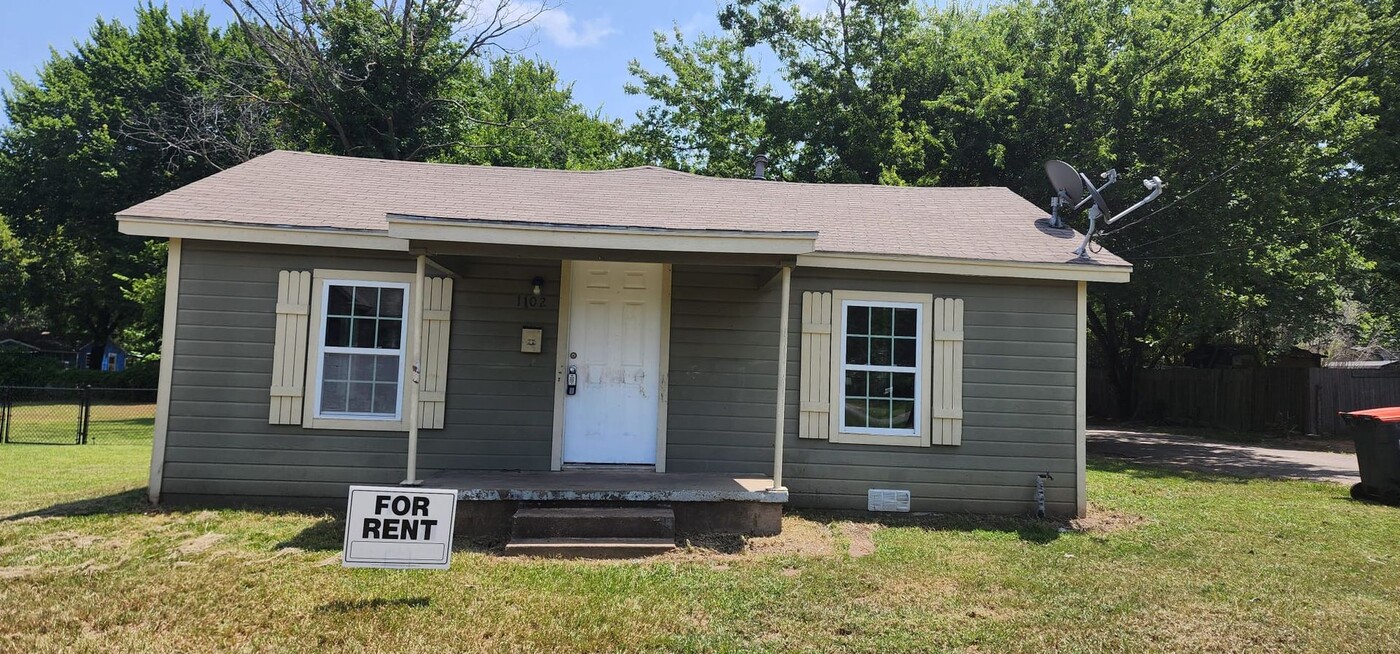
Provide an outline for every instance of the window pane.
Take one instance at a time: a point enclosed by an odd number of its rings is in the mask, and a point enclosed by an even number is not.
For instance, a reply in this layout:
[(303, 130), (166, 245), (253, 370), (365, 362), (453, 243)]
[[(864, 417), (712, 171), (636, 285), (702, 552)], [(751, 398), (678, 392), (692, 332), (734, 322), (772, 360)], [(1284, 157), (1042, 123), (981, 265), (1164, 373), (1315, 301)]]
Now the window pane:
[(323, 379), (342, 381), (349, 378), (349, 355), (328, 353), (324, 358), (321, 374)]
[(353, 288), (348, 286), (344, 286), (332, 285), (330, 289), (327, 300), (327, 313), (330, 315), (336, 315), (347, 316), (351, 315), (352, 296)]
[(328, 379), (322, 382), (320, 411), (324, 413), (331, 412), (345, 412), (347, 390), (345, 382), (335, 381)]
[(376, 381), (384, 382), (387, 381), (397, 383), (398, 380), (399, 356), (376, 356), (376, 368), (375, 377)]
[(891, 427), (899, 429), (910, 429), (914, 428), (914, 402), (907, 401), (896, 400), (892, 402), (891, 423)]
[(354, 292), (354, 316), (376, 316), (378, 307), (378, 297), (379, 289), (375, 287), (355, 287)]
[(891, 365), (892, 357), (892, 339), (885, 337), (872, 337), (870, 339), (870, 364), (875, 365), (884, 366)]
[(909, 338), (896, 338), (894, 342), (893, 365), (904, 367), (915, 367), (917, 356), (917, 339)]
[(379, 313), (380, 317), (403, 318), (403, 305), (404, 293), (402, 289), (398, 288), (382, 288), (380, 292)]
[(870, 333), (873, 335), (891, 335), (893, 332), (892, 315), (893, 309), (886, 307), (870, 307), (871, 321)]
[(375, 373), (375, 357), (371, 355), (366, 355), (356, 354), (354, 355), (349, 355), (351, 360), (350, 371), (350, 379), (356, 381), (373, 381)]
[(868, 396), (872, 398), (889, 398), (892, 390), (891, 383), (891, 374), (887, 372), (871, 372), (869, 379)]
[(846, 326), (848, 334), (867, 334), (869, 321), (869, 307), (851, 305), (847, 307), (847, 321)]
[(879, 400), (873, 399), (869, 401), (868, 418), (868, 426), (872, 428), (889, 428), (891, 408), (889, 400)]
[(400, 349), (402, 320), (382, 319), (378, 321), (378, 330), (376, 347), (383, 349)]
[(373, 348), (375, 343), (376, 327), (376, 320), (369, 318), (356, 318), (353, 322), (353, 329), (351, 346), (359, 348)]
[(902, 308), (894, 310), (894, 334), (900, 336), (917, 336), (917, 309)]
[(348, 346), (350, 341), (350, 327), (351, 319), (347, 318), (328, 317), (326, 321), (326, 326), (325, 345), (333, 347), (341, 347)]
[(916, 386), (915, 381), (917, 376), (913, 373), (891, 373), (892, 381), (892, 397), (897, 398), (914, 399)]
[(867, 402), (863, 399), (847, 399), (845, 402), (845, 424), (850, 427), (866, 427), (868, 423), (867, 418)]
[(371, 413), (374, 383), (349, 382), (349, 388), (347, 406), (347, 410), (352, 413)]
[(849, 336), (846, 340), (846, 360), (847, 364), (864, 365), (868, 364), (868, 354), (867, 350), (868, 340), (865, 336)]
[(845, 395), (848, 397), (865, 397), (867, 388), (867, 373), (860, 371), (849, 371), (846, 373), (845, 386)]
[(393, 383), (376, 383), (374, 387), (373, 412), (381, 414), (387, 414), (391, 415), (395, 413), (397, 397), (397, 385)]

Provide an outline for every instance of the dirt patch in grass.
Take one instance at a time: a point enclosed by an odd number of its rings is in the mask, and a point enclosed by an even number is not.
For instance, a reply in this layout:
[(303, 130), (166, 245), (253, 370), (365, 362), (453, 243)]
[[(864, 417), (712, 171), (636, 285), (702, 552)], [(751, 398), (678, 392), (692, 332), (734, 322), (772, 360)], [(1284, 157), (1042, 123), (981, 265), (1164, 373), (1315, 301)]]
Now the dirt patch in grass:
[(877, 523), (844, 521), (836, 524), (835, 527), (847, 541), (849, 555), (854, 558), (860, 558), (874, 553), (875, 549), (873, 534), (884, 526)]
[(793, 556), (813, 558), (832, 556), (838, 553), (836, 536), (827, 524), (790, 516), (783, 519), (782, 534), (766, 537), (748, 537), (731, 534), (716, 534), (687, 538), (675, 552), (665, 555), (669, 558), (689, 560), (717, 558), (724, 559), (784, 556)]
[(1070, 529), (1077, 532), (1099, 535), (1110, 534), (1142, 526), (1150, 522), (1147, 518), (1140, 516), (1104, 508), (1090, 502), (1084, 517), (1072, 519), (1068, 524)]
[(178, 556), (183, 556), (201, 553), (207, 551), (226, 537), (224, 534), (214, 533), (207, 533), (185, 542), (174, 549), (173, 555)]

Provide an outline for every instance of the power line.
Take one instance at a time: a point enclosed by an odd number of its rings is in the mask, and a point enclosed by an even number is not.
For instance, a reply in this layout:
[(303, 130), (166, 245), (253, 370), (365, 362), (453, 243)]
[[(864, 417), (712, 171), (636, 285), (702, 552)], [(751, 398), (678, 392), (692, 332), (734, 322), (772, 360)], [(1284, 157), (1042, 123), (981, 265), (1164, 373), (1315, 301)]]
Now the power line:
[[(1205, 29), (1155, 63), (1124, 86), (1125, 89), (1133, 86), (1146, 77), (1172, 61), (1188, 49), (1208, 36), (1234, 17), (1260, 2), (1262, 0), (1249, 0)], [(1085, 145), (1079, 152), (1075, 159), (1081, 159), (1087, 155), (1089, 146)], [(1043, 145), (1045, 141), (1049, 140), (1050, 134), (1045, 134), (1032, 146)], [(1124, 96), (1120, 95), (1117, 102), (1121, 105)]]
[(1361, 58), (1351, 70), (1323, 94), (1313, 101), (1273, 136), (1261, 142), (1245, 156), (1224, 170), (1214, 175), (1198, 186), (1164, 206), (1141, 218), (1131, 221), (1123, 226), (1101, 234), (1101, 238), (1119, 233), (1154, 217), (1192, 196), (1245, 164), (1266, 147), (1279, 140), (1292, 128), (1317, 109), (1322, 102), (1328, 98), (1352, 78), (1392, 39), (1400, 32), (1400, 26), (1396, 27), (1367, 54)]
[[(1164, 260), (1200, 257), (1253, 248), (1269, 242), (1262, 239), (1250, 244), (1203, 252), (1174, 255), (1170, 255), (1143, 257), (1137, 257), (1133, 261)], [(1299, 232), (1305, 234), (1315, 232), (1338, 223), (1355, 220), (1368, 216), (1388, 207), (1395, 206), (1398, 202), (1390, 201), (1379, 204), (1364, 212), (1336, 219)]]
[(1184, 44), (1177, 48), (1150, 68), (1133, 79), (1127, 86), (1132, 86), (1174, 59), (1187, 49), (1218, 29), (1224, 24), (1247, 9), (1257, 4), (1261, 0), (1250, 0), (1219, 20)]

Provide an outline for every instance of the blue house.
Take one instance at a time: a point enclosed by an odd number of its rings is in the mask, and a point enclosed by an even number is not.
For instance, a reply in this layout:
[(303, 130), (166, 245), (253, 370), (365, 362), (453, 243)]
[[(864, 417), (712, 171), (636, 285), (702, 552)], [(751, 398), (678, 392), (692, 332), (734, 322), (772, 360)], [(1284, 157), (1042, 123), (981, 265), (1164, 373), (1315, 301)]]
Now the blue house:
[[(110, 372), (121, 371), (125, 369), (128, 355), (126, 351), (115, 343), (108, 341), (102, 348), (102, 356), (100, 364), (100, 370)], [(79, 348), (77, 352), (77, 360), (80, 366), (85, 364), (94, 346), (91, 342)]]

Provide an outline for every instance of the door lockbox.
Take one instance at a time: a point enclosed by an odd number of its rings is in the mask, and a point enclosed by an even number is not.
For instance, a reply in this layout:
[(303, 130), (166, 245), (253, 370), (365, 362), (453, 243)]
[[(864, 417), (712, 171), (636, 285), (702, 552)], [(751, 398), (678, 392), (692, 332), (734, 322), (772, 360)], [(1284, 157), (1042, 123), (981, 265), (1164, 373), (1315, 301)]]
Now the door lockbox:
[(577, 383), (578, 377), (577, 370), (577, 366), (573, 365), (569, 365), (567, 371), (566, 380), (566, 394), (571, 396), (577, 394)]

